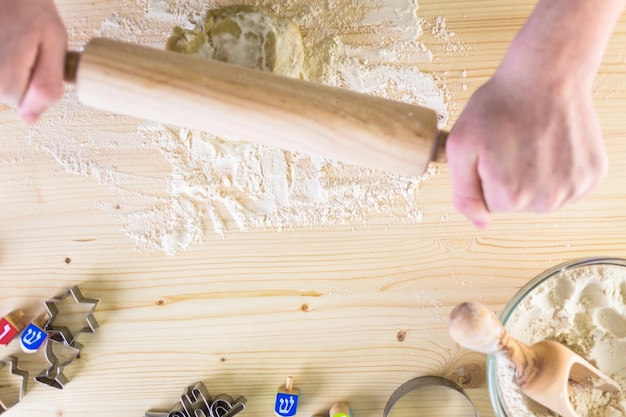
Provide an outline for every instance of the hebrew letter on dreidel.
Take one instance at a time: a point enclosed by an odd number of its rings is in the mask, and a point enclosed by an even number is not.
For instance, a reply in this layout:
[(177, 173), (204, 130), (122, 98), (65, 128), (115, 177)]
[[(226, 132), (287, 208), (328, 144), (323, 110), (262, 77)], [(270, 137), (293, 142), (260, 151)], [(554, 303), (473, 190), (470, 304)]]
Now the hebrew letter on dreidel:
[(46, 332), (32, 323), (30, 323), (23, 333), (20, 340), (21, 344), (22, 350), (27, 353), (33, 353), (37, 351), (43, 344), (47, 337)]
[(11, 330), (12, 327), (7, 323), (5, 324), (4, 325), (3, 332), (4, 333), (0, 334), (0, 340), (1, 340), (6, 336), (8, 335)]
[(292, 395), (287, 396), (281, 396), (278, 400), (278, 413), (282, 416), (293, 416), (295, 413), (297, 407), (298, 409), (297, 403), (295, 399), (296, 397)]

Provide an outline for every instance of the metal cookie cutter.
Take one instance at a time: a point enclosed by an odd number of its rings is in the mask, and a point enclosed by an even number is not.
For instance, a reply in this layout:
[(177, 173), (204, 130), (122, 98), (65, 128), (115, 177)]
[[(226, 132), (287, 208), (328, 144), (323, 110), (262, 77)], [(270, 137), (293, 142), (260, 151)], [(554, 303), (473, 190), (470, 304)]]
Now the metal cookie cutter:
[(196, 417), (198, 411), (202, 411), (202, 415), (208, 417), (231, 417), (243, 410), (247, 401), (245, 397), (241, 396), (234, 400), (230, 395), (222, 394), (212, 399), (205, 385), (201, 382), (198, 382), (193, 385), (186, 388), (181, 397), (180, 403), (176, 404), (171, 411), (167, 412), (153, 411), (146, 412), (144, 417)]
[(23, 370), (18, 368), (18, 359), (14, 356), (9, 356), (3, 359), (0, 359), (0, 369), (8, 366), (9, 372), (13, 375), (20, 376), (22, 380), (17, 398), (17, 399), (10, 403), (6, 403), (3, 399), (0, 399), (0, 414), (2, 414), (8, 410), (21, 401), (27, 390), (27, 385), (29, 377), (29, 373)]
[[(73, 286), (67, 290), (64, 294), (59, 297), (53, 298), (45, 302), (46, 307), (51, 317), (46, 324), (45, 329), (50, 334), (50, 339), (64, 343), (69, 346), (75, 345), (78, 335), (85, 332), (94, 333), (99, 326), (94, 315), (94, 311), (97, 305), (100, 301), (99, 299), (89, 298), (85, 298), (77, 286)], [(91, 307), (85, 318), (87, 325), (72, 334), (71, 330), (66, 326), (54, 325), (55, 320), (60, 313), (56, 303), (61, 303), (71, 295), (76, 303), (85, 304), (91, 304)]]
[(448, 379), (438, 376), (423, 376), (421, 377), (417, 377), (406, 382), (397, 388), (388, 399), (383, 412), (383, 417), (389, 417), (392, 409), (403, 397), (411, 392), (428, 387), (437, 387), (437, 386), (450, 389), (459, 393), (468, 401), (474, 413), (474, 417), (479, 417), (478, 410), (467, 394), (460, 385)]
[[(74, 345), (68, 345), (63, 342), (52, 339), (49, 339), (46, 345), (45, 353), (46, 359), (50, 365), (48, 369), (42, 372), (35, 377), (36, 381), (54, 388), (61, 389), (69, 382), (67, 377), (64, 374), (64, 369), (74, 361), (78, 355), (82, 346), (78, 343), (75, 342)], [(62, 362), (60, 360), (54, 351), (54, 345), (58, 345), (65, 346), (73, 351), (71, 357)]]

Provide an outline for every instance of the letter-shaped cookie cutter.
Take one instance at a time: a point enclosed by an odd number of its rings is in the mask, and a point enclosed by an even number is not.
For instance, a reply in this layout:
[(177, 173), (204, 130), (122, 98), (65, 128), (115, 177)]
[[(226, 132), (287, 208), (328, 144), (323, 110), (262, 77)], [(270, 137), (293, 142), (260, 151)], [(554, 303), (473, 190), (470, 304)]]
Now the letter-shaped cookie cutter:
[[(51, 317), (46, 324), (45, 329), (50, 335), (50, 339), (64, 343), (69, 346), (73, 346), (76, 342), (78, 335), (85, 332), (94, 333), (99, 326), (94, 315), (94, 311), (97, 305), (101, 301), (98, 299), (84, 297), (77, 285), (73, 286), (66, 291), (63, 295), (51, 299), (45, 302), (46, 307)], [(61, 303), (71, 295), (76, 303), (85, 304), (91, 304), (91, 307), (85, 318), (87, 325), (72, 334), (71, 330), (66, 326), (54, 325), (55, 320), (59, 314), (59, 310), (56, 304)]]
[(17, 399), (9, 404), (0, 399), (0, 414), (2, 414), (8, 410), (21, 401), (27, 390), (27, 386), (29, 377), (29, 373), (25, 370), (19, 369), (18, 364), (18, 359), (14, 356), (9, 356), (3, 359), (0, 359), (0, 369), (8, 366), (9, 370), (11, 374), (21, 377), (22, 379)]
[[(67, 377), (64, 374), (64, 369), (74, 361), (78, 355), (82, 347), (83, 346), (76, 342), (72, 345), (68, 345), (63, 342), (50, 338), (46, 345), (45, 351), (46, 359), (50, 365), (50, 367), (39, 374), (35, 378), (36, 381), (54, 388), (61, 389), (69, 382)], [(65, 346), (73, 351), (70, 358), (62, 362), (60, 360), (54, 351), (54, 345), (58, 345)]]
[(241, 396), (234, 400), (230, 395), (224, 394), (220, 394), (213, 400), (203, 382), (198, 382), (193, 385), (186, 388), (181, 397), (181, 401), (174, 406), (170, 412), (150, 411), (146, 412), (144, 417), (197, 417), (200, 411), (202, 416), (211, 417), (232, 417), (236, 414), (245, 409), (245, 405), (247, 401), (246, 397)]

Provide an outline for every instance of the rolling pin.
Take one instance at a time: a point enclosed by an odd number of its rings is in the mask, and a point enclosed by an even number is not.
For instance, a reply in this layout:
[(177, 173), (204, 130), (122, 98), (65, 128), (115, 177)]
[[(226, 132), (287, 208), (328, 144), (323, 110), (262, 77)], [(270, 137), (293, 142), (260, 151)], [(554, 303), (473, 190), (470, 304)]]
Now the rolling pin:
[(83, 52), (68, 52), (66, 57), (65, 80), (76, 84), (76, 96), (82, 104), (101, 110), (207, 132), (226, 139), (256, 143), (328, 158), (403, 175), (420, 176), (432, 161), (445, 162), (445, 141), (448, 133), (438, 130), (436, 112), (431, 109), (265, 72), (192, 56), (96, 37), (88, 43)]

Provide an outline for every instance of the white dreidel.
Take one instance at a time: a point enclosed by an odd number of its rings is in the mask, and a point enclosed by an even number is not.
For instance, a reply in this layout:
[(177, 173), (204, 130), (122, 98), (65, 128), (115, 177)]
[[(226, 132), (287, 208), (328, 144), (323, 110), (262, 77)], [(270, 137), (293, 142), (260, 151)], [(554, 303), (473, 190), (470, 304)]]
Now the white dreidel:
[(19, 333), (24, 327), (22, 320), (24, 314), (22, 310), (16, 310), (6, 315), (0, 319), (0, 344), (7, 346)]
[(44, 343), (47, 339), (48, 335), (44, 328), (51, 315), (47, 313), (43, 313), (31, 322), (24, 330), (20, 338), (20, 344), (23, 351), (27, 353), (35, 353)]
[(297, 411), (299, 393), (299, 389), (293, 387), (293, 377), (287, 377), (286, 383), (279, 388), (276, 397), (274, 410), (276, 415), (280, 417), (290, 417), (295, 415)]

